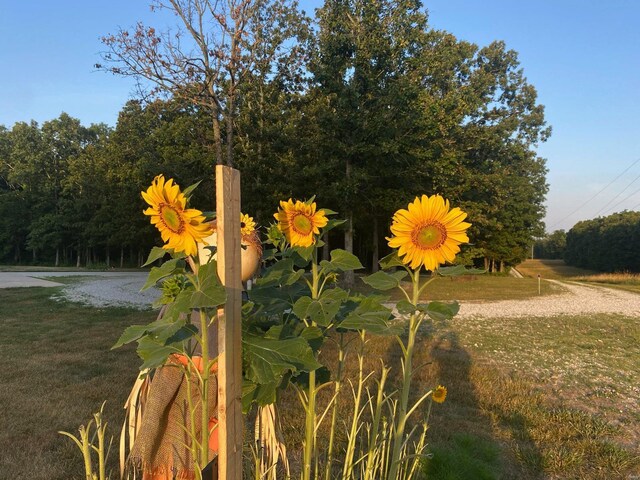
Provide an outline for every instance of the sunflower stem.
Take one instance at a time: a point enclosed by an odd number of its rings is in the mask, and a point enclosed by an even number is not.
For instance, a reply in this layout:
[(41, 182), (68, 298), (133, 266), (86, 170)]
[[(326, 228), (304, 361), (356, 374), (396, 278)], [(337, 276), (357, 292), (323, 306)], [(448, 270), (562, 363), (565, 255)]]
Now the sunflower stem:
[[(308, 395), (306, 408), (305, 435), (305, 440), (303, 454), (304, 463), (303, 464), (303, 480), (310, 480), (311, 476), (313, 454), (315, 447), (315, 435), (316, 421), (315, 417), (316, 401), (316, 375), (315, 371), (310, 371), (309, 376)], [(314, 248), (312, 255), (312, 261), (311, 265), (312, 271), (311, 296), (314, 300), (319, 298), (319, 277), (317, 259), (317, 249)], [(315, 322), (311, 322), (311, 326), (316, 326)]]
[(207, 316), (204, 309), (200, 309), (200, 326), (202, 341), (201, 345), (202, 359), (202, 380), (201, 384), (202, 388), (201, 395), (202, 402), (201, 407), (201, 446), (199, 465), (204, 467), (208, 463), (209, 417), (209, 388), (208, 388), (210, 373), (209, 361), (208, 328)]
[[(406, 347), (404, 348), (403, 379), (399, 409), (397, 415), (396, 427), (393, 436), (393, 447), (390, 467), (387, 480), (396, 480), (400, 466), (401, 461), (400, 457), (403, 443), (407, 417), (407, 409), (411, 384), (412, 370), (412, 361), (413, 353), (417, 331), (420, 323), (420, 316), (414, 312), (410, 318), (408, 337)], [(418, 304), (421, 291), (420, 284), (420, 267), (413, 272), (412, 281), (412, 303), (415, 307)]]
[(342, 373), (344, 365), (345, 356), (344, 345), (344, 334), (340, 332), (340, 337), (338, 355), (338, 363), (335, 384), (335, 392), (336, 400), (332, 408), (331, 424), (328, 449), (327, 454), (327, 464), (325, 470), (325, 480), (331, 480), (331, 472), (333, 460), (333, 451), (336, 425), (337, 423), (337, 398), (341, 390), (341, 385)]

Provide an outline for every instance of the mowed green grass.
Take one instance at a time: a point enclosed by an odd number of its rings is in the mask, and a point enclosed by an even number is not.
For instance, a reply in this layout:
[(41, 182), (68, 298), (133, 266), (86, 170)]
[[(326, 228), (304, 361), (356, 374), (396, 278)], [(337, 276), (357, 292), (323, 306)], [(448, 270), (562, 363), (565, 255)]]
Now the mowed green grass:
[[(446, 403), (433, 407), (428, 438), (433, 457), (423, 468), (431, 479), (611, 479), (640, 474), (637, 446), (640, 437), (637, 392), (640, 352), (640, 320), (602, 314), (594, 317), (454, 320), (447, 325), (423, 331), (416, 351), (415, 398), (439, 382), (449, 388)], [(0, 290), (0, 359), (5, 367), (0, 372), (0, 408), (3, 416), (0, 425), (0, 479), (69, 479), (82, 477), (82, 462), (74, 444), (56, 433), (60, 430), (75, 431), (107, 399), (105, 415), (117, 443), (123, 413), (122, 407), (140, 364), (132, 348), (108, 350), (126, 326), (150, 321), (155, 314), (122, 309), (97, 309), (50, 300), (56, 289), (35, 288)], [(400, 350), (393, 338), (368, 337), (365, 370), (378, 370), (381, 358), (391, 367), (390, 386), (400, 383)], [(293, 392), (287, 393), (280, 408), (283, 431), (294, 466), (301, 445), (304, 416)], [(335, 343), (327, 342), (321, 358), (330, 366), (336, 359)], [(348, 357), (348, 375), (354, 379), (356, 356), (353, 350)], [(326, 428), (320, 428), (320, 442), (326, 442)], [(339, 417), (349, 422), (347, 409)], [(116, 454), (113, 450), (111, 466), (115, 467)]]

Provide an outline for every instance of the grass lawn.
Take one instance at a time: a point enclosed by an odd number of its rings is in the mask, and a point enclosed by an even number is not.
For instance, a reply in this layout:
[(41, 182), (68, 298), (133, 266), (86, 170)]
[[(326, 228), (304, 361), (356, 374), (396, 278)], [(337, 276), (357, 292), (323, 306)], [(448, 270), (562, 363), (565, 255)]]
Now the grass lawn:
[[(593, 317), (453, 320), (448, 326), (423, 332), (414, 364), (424, 366), (414, 373), (415, 395), (441, 382), (449, 391), (445, 404), (434, 405), (428, 438), (433, 457), (425, 466), (431, 479), (611, 479), (640, 474), (638, 451), (640, 417), (637, 407), (640, 396), (640, 320), (601, 314)], [(75, 431), (107, 399), (106, 416), (116, 443), (122, 419), (122, 406), (140, 364), (132, 348), (108, 351), (126, 325), (150, 321), (154, 313), (119, 309), (97, 309), (49, 300), (55, 289), (32, 288), (0, 290), (0, 359), (5, 367), (0, 372), (0, 409), (3, 413), (0, 428), (0, 479), (59, 479), (82, 478), (82, 464), (75, 445), (55, 432), (59, 430)], [(285, 437), (295, 465), (304, 416), (293, 392), (286, 394), (280, 409)], [(399, 383), (399, 348), (392, 338), (371, 337), (366, 347), (366, 369), (377, 369), (381, 358), (393, 368), (391, 383)], [(330, 363), (336, 357), (333, 342), (328, 342), (322, 356)], [(349, 371), (355, 372), (355, 354), (349, 355)]]
[(620, 289), (628, 291), (640, 293), (640, 274), (624, 273), (599, 273), (594, 271), (568, 266), (561, 260), (535, 260), (527, 259), (516, 268), (524, 275), (533, 279), (539, 274), (544, 278), (560, 279), (574, 281)]
[(539, 274), (542, 278), (553, 279), (566, 279), (569, 277), (573, 277), (591, 275), (597, 273), (593, 271), (569, 266), (565, 264), (563, 260), (550, 260), (528, 259), (517, 266), (517, 270), (526, 277), (536, 278)]
[[(437, 300), (484, 301), (492, 301), (510, 299), (518, 300), (538, 296), (538, 283), (536, 278), (516, 278), (509, 276), (484, 274), (458, 277), (438, 277), (428, 286), (422, 297), (424, 301)], [(557, 294), (563, 291), (561, 287), (545, 282), (541, 282), (541, 295)], [(374, 292), (357, 276), (355, 290), (365, 294)], [(383, 293), (391, 296), (392, 300), (397, 301), (405, 298), (397, 288)], [(409, 291), (411, 287), (410, 282), (403, 282), (404, 289)]]
[[(60, 429), (76, 434), (80, 424), (84, 424), (106, 399), (105, 412), (112, 432), (117, 438), (123, 417), (122, 407), (137, 371), (139, 362), (133, 348), (109, 351), (124, 328), (132, 323), (144, 323), (152, 319), (154, 313), (122, 309), (97, 309), (51, 300), (50, 295), (57, 293), (58, 288), (20, 288), (16, 289), (0, 289), (0, 360), (3, 366), (0, 372), (0, 452), (0, 479), (61, 479), (81, 478), (82, 462), (76, 446), (69, 440), (56, 433)], [(112, 461), (116, 461), (117, 445), (112, 452)]]

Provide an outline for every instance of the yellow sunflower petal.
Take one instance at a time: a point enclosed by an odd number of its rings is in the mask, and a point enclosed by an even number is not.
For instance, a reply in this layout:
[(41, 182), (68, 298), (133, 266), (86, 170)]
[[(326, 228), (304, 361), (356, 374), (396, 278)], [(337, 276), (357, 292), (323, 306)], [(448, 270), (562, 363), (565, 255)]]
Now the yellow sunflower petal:
[(466, 217), (466, 213), (462, 212), (458, 207), (451, 209), (449, 201), (438, 195), (429, 196), (424, 195), (415, 198), (413, 202), (409, 203), (407, 209), (400, 209), (393, 214), (392, 224), (390, 229), (393, 236), (387, 239), (390, 248), (397, 248), (402, 261), (413, 269), (424, 267), (428, 270), (435, 270), (440, 265), (454, 260), (456, 254), (460, 251), (459, 244), (469, 241), (465, 231), (472, 225), (463, 221)]

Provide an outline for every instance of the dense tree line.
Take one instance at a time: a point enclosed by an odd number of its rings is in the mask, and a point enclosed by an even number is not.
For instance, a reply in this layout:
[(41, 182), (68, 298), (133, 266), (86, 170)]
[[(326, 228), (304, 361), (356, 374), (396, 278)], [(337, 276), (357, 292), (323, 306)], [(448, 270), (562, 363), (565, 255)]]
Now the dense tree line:
[[(157, 237), (141, 214), (143, 206), (139, 193), (158, 172), (175, 178), (183, 187), (202, 179), (192, 203), (204, 209), (213, 208), (213, 164), (222, 157), (232, 161), (242, 174), (243, 210), (255, 216), (262, 225), (268, 224), (280, 198), (316, 196), (320, 205), (338, 211), (348, 220), (343, 231), (328, 239), (333, 246), (351, 249), (371, 268), (385, 252), (391, 214), (420, 194), (441, 193), (470, 214), (472, 244), (463, 252), (462, 261), (496, 269), (524, 259), (534, 237), (542, 234), (543, 201), (547, 190), (545, 160), (537, 156), (534, 148), (551, 133), (533, 87), (527, 82), (515, 53), (499, 41), (482, 48), (431, 27), (419, 1), (328, 0), (318, 12), (314, 29), (308, 18), (283, 0), (264, 4), (249, 24), (253, 43), (245, 45), (237, 58), (251, 57), (226, 76), (207, 70), (182, 79), (187, 83), (150, 103), (131, 101), (124, 106), (114, 129), (101, 125), (84, 126), (66, 114), (42, 125), (21, 123), (0, 130), (0, 259), (5, 262), (43, 261), (82, 265), (93, 262), (135, 263)], [(193, 97), (201, 80), (211, 86), (199, 104)], [(118, 36), (110, 36), (111, 62), (118, 63)], [(135, 38), (153, 45), (157, 32), (146, 29)], [(278, 14), (281, 22), (259, 29)], [(124, 43), (132, 37), (121, 32)]]
[(595, 270), (607, 272), (640, 272), (640, 251), (638, 247), (640, 240), (640, 212), (632, 212), (627, 211), (603, 217), (579, 222), (570, 229), (566, 237), (565, 262), (570, 265)]
[(563, 230), (557, 230), (549, 234), (548, 234), (541, 238), (536, 239), (534, 246), (534, 258), (545, 259), (563, 259), (565, 254), (567, 233)]

